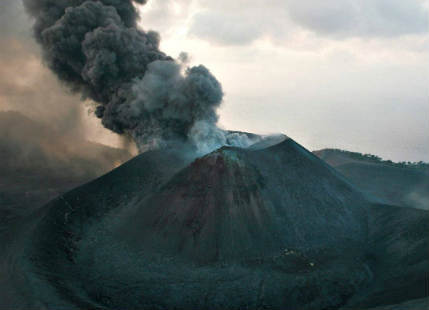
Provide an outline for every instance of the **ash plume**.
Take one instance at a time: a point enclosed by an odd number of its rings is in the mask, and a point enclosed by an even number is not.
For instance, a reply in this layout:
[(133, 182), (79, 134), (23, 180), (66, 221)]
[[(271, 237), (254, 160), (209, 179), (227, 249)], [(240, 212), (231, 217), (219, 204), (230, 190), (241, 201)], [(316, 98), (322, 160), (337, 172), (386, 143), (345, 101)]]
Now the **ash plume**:
[[(138, 14), (134, 4), (145, 4), (147, 0), (23, 0), (28, 12), (35, 18), (34, 31), (36, 40), (42, 47), (44, 61), (60, 80), (84, 98), (93, 100), (97, 105), (95, 113), (105, 127), (117, 133), (132, 137), (141, 151), (167, 143), (171, 140), (191, 141), (198, 144), (199, 139), (189, 135), (204, 136), (214, 143), (218, 143), (218, 139), (206, 134), (211, 133), (229, 135), (215, 126), (218, 120), (216, 110), (222, 102), (223, 94), (221, 85), (206, 67), (200, 66), (185, 68), (184, 62), (176, 61), (159, 50), (160, 35), (153, 31), (143, 31), (137, 27)], [(205, 131), (202, 135), (198, 129), (203, 121)], [(220, 141), (227, 140), (224, 136)]]

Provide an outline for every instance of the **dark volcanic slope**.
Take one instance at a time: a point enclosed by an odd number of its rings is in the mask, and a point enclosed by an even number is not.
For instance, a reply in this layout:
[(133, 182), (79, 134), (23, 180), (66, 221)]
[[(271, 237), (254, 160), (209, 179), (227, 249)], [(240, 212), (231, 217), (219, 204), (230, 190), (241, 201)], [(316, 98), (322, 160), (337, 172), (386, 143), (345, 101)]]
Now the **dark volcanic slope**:
[[(422, 287), (423, 274), (429, 270), (425, 250), (429, 248), (424, 221), (428, 219), (428, 212), (417, 210), (411, 217), (400, 210), (385, 221), (386, 213), (391, 207), (372, 205), (333, 169), (289, 138), (275, 145), (261, 144), (250, 149), (222, 148), (196, 160), (185, 151), (156, 151), (143, 154), (101, 178), (64, 195), (53, 201), (29, 221), (33, 223), (23, 247), (25, 252), (9, 257), (16, 269), (10, 281), (20, 288), (21, 299), (13, 298), (15, 309), (40, 306), (50, 309), (294, 309), (334, 309), (344, 306), (374, 306), (388, 304), (398, 289), (404, 292), (393, 303), (423, 297), (422, 293), (413, 289)], [(409, 262), (394, 251), (409, 245)], [(409, 225), (413, 225), (412, 237), (402, 235)], [(393, 279), (397, 282), (389, 286), (384, 283)]]
[(356, 153), (331, 149), (316, 151), (314, 153), (329, 164), (334, 167), (366, 193), (380, 202), (396, 205), (405, 206), (429, 210), (429, 170), (427, 166), (421, 165), (421, 167), (409, 165), (392, 163), (388, 161), (374, 160), (373, 158)]
[(172, 250), (187, 253), (191, 259), (206, 261), (228, 260), (276, 254), (282, 248), (296, 248), (304, 251), (336, 246), (344, 244), (362, 243), (366, 237), (366, 201), (343, 180), (336, 175), (335, 171), (324, 165), (314, 156), (303, 149), (292, 140), (288, 139), (282, 143), (267, 149), (254, 151), (225, 147), (196, 160), (189, 166), (178, 173), (155, 193), (143, 201), (136, 216), (136, 232), (144, 228), (143, 236), (148, 236), (152, 241), (154, 232), (162, 237), (157, 243), (166, 241)]
[[(382, 205), (375, 205), (371, 208), (369, 225), (370, 229), (368, 252), (368, 263), (374, 273), (374, 278), (370, 285), (361, 291), (348, 302), (347, 308), (354, 309), (364, 309), (368, 307), (379, 306), (389, 304), (398, 304), (408, 300), (429, 297), (429, 212), (416, 209)], [(418, 310), (427, 308), (414, 308)]]

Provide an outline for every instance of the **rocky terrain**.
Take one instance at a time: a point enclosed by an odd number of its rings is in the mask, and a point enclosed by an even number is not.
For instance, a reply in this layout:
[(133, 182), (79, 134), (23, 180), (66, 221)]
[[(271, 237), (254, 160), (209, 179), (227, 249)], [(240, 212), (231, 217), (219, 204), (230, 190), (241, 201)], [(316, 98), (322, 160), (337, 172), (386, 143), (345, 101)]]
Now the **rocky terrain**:
[(291, 139), (284, 138), (257, 144), (247, 149), (224, 147), (199, 158), (185, 147), (146, 152), (100, 178), (60, 196), (7, 231), (15, 237), (1, 257), (4, 285), (1, 308), (28, 309), (310, 309), (366, 309), (410, 302), (427, 296), (429, 211), (398, 207), (372, 201), (334, 169)]

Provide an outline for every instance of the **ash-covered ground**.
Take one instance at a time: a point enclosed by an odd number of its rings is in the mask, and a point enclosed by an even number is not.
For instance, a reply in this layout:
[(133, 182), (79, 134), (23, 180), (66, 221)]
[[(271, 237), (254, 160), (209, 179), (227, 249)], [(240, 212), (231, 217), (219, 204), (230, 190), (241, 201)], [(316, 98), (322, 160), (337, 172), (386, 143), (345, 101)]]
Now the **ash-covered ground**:
[(334, 169), (292, 140), (285, 137), (259, 142), (249, 148), (223, 147), (203, 156), (194, 153), (187, 147), (145, 152), (104, 176), (60, 196), (33, 214), (7, 228), (9, 239), (2, 256), (2, 308), (17, 309), (265, 309), (366, 309), (395, 304), (412, 303), (424, 306), (425, 300), (413, 301), (427, 296), (429, 211), (375, 203)]

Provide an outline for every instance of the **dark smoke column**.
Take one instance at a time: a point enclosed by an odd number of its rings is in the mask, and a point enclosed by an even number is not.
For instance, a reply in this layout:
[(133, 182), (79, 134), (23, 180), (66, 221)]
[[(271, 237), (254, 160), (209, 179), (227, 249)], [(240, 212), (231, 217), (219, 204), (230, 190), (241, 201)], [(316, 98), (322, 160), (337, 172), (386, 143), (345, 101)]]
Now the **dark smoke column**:
[[(217, 135), (216, 139), (226, 140), (216, 126), (217, 118), (216, 110), (222, 101), (223, 95), (221, 85), (211, 73), (203, 66), (184, 69), (180, 64), (159, 50), (160, 36), (154, 31), (146, 32), (137, 28), (137, 21), (139, 17), (132, 0), (23, 0), (28, 12), (35, 18), (34, 32), (37, 42), (41, 45), (45, 62), (58, 77), (75, 92), (80, 92), (84, 98), (89, 98), (98, 104), (95, 114), (102, 122), (105, 127), (117, 133), (131, 136), (142, 151), (148, 146), (157, 146), (171, 140), (190, 140), (195, 142), (201, 137)], [(135, 3), (144, 4), (147, 0), (134, 0)]]

